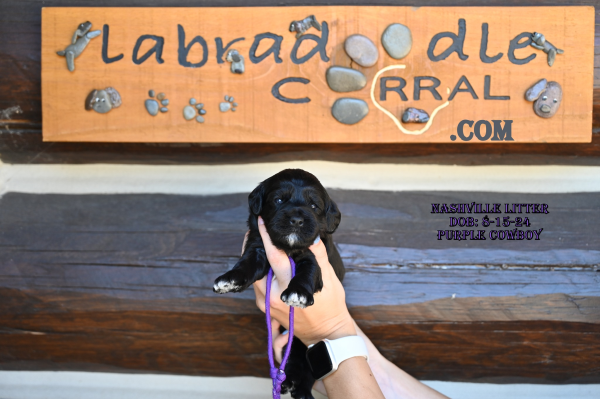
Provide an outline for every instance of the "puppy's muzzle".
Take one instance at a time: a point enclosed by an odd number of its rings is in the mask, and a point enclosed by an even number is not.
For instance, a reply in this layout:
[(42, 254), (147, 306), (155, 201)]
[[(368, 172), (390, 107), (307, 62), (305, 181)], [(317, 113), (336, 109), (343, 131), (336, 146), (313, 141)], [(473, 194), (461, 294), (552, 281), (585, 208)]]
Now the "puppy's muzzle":
[(297, 215), (295, 216), (290, 217), (290, 225), (293, 227), (297, 227), (295, 228), (302, 227), (304, 224), (304, 217)]

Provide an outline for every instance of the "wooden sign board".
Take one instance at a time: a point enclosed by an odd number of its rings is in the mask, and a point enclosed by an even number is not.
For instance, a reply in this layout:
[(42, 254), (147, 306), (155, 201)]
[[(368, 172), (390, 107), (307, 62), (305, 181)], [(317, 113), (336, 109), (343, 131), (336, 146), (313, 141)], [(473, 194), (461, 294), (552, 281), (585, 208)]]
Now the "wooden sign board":
[[(388, 7), (326, 6), (320, 7), (220, 8), (43, 8), (42, 13), (42, 70), (43, 136), (45, 141), (133, 142), (345, 142), (383, 143), (398, 142), (491, 142), (591, 142), (594, 29), (594, 7)], [(534, 104), (523, 97), (529, 87), (542, 79), (559, 84), (563, 91), (555, 116), (545, 119), (534, 114)], [(391, 57), (382, 44), (384, 29), (397, 22), (409, 28), (413, 43), (407, 56), (397, 60)], [(367, 81), (363, 88), (349, 92), (336, 92), (329, 87), (325, 72), (334, 65), (361, 71)], [(89, 32), (98, 31), (78, 57), (74, 58), (74, 71), (67, 70), (67, 57), (56, 54), (67, 49), (78, 26), (87, 20), (92, 24)], [(121, 96), (121, 105), (103, 114), (84, 108), (90, 91), (113, 87)], [(369, 47), (352, 47), (358, 54), (351, 60), (344, 46), (347, 37), (358, 34), (368, 37), (379, 54), (374, 66), (359, 66), (369, 54)], [(365, 103), (369, 113), (356, 124), (341, 124), (332, 114), (332, 106), (340, 97), (363, 100), (340, 108), (353, 118)], [(549, 67), (548, 53), (529, 45), (533, 32), (541, 33), (554, 46), (562, 51)], [(314, 15), (322, 30), (311, 26), (298, 40), (290, 28), (291, 22)], [(160, 92), (166, 95), (168, 111), (151, 116), (146, 108), (146, 100)], [(409, 106), (429, 113), (430, 123), (402, 123), (402, 115)], [(234, 48), (244, 59), (244, 73), (234, 73), (225, 56)], [(182, 114), (192, 98), (203, 105), (203, 113), (193, 105), (194, 119), (186, 120)]]

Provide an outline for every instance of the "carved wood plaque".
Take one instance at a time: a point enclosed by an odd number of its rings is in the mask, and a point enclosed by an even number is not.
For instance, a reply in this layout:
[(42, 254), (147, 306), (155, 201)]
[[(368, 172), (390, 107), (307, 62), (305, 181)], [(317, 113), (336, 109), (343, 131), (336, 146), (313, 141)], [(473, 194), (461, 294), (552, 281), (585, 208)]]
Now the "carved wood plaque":
[(42, 71), (43, 137), (47, 141), (130, 142), (363, 142), (367, 143), (418, 142), (476, 143), (481, 142), (591, 142), (593, 86), (594, 7), (385, 7), (329, 6), (319, 7), (185, 8), (43, 8), (42, 13)]

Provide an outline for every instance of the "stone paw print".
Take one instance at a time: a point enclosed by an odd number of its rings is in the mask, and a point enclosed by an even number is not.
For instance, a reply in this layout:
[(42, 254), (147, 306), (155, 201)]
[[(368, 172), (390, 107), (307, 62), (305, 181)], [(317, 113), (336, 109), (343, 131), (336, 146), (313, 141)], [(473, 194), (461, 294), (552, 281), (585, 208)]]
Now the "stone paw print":
[[(344, 40), (344, 50), (352, 62), (364, 68), (374, 67), (379, 59), (379, 50), (372, 40), (362, 34), (352, 34)], [(367, 85), (367, 77), (357, 69), (339, 66), (331, 66), (326, 73), (326, 81), (331, 90), (338, 93), (346, 93), (360, 91)], [(382, 36), (381, 43), (390, 57), (397, 60), (404, 58), (409, 54), (412, 46), (412, 36), (409, 28), (399, 23), (388, 25)], [(367, 102), (359, 98), (349, 97), (343, 97), (336, 100), (331, 108), (332, 115), (338, 122), (349, 125), (356, 124), (365, 118), (369, 112), (369, 108)]]
[(155, 95), (155, 91), (150, 89), (148, 94), (150, 98), (145, 101), (145, 107), (149, 114), (155, 117), (159, 111), (163, 113), (169, 112), (167, 106), (169, 105), (169, 101), (166, 97), (165, 93), (159, 93), (154, 100)]
[(183, 110), (183, 116), (187, 121), (191, 120), (195, 118), (198, 123), (204, 123), (205, 120), (203, 115), (207, 114), (205, 109), (203, 109), (204, 105), (203, 103), (197, 103), (196, 98), (191, 98), (189, 102), (190, 105), (185, 106)]
[(230, 110), (235, 112), (238, 105), (235, 101), (234, 103), (234, 97), (226, 95), (224, 98), (226, 102), (222, 102), (219, 104), (219, 108), (221, 112), (226, 112)]

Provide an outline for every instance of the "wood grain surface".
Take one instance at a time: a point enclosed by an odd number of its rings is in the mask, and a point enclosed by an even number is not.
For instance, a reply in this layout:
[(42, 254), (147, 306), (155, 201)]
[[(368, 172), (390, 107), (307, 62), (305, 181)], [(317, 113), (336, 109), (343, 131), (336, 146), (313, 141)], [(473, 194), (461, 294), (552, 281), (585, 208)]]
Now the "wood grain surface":
[[(236, 263), (245, 229), (246, 194), (215, 196), (127, 195), (38, 195), (7, 193), (0, 202), (0, 369), (117, 371), (122, 372), (159, 372), (198, 375), (267, 375), (264, 318), (255, 306), (253, 292), (220, 296), (211, 291), (213, 279)], [(446, 380), (511, 382), (599, 382), (597, 342), (600, 336), (599, 244), (596, 229), (600, 206), (597, 194), (535, 195), (537, 199), (551, 205), (552, 213), (531, 221), (548, 229), (548, 237), (538, 242), (495, 245), (467, 242), (461, 247), (432, 239), (436, 227), (445, 223), (445, 218), (427, 213), (427, 202), (434, 201), (531, 201), (532, 195), (469, 193), (391, 193), (330, 190), (343, 212), (342, 223), (335, 237), (348, 270), (344, 284), (351, 313), (385, 356), (418, 378)]]
[[(42, 23), (42, 66), (43, 134), (46, 141), (153, 142), (406, 142), (451, 142), (460, 120), (512, 120), (512, 136), (516, 142), (590, 142), (592, 117), (594, 10), (590, 7), (451, 8), (369, 7), (212, 8), (44, 8)], [(288, 30), (290, 21), (315, 13), (328, 32), (327, 55), (315, 55), (303, 64), (291, 62), (295, 37)], [(68, 72), (64, 58), (55, 54), (68, 44), (74, 28), (89, 19), (97, 30), (104, 24), (110, 25), (110, 54), (125, 54), (122, 60), (105, 65), (101, 58), (102, 38), (93, 39), (76, 62), (75, 72)], [(415, 97), (404, 103), (397, 94), (384, 101), (380, 97), (377, 72), (393, 65), (406, 65), (406, 70), (393, 69), (380, 76), (401, 76), (407, 79), (406, 92), (412, 97), (414, 76), (432, 76), (440, 80), (440, 100), (424, 90), (420, 101)], [(564, 89), (559, 112), (550, 120), (537, 117), (523, 97), (525, 90), (542, 77), (559, 82)], [(536, 53), (536, 58), (526, 65), (510, 63), (507, 54), (510, 41), (521, 32), (542, 32), (565, 52), (549, 67), (544, 53), (529, 47), (515, 52), (517, 59)], [(437, 63), (426, 57), (428, 43), (437, 32), (457, 32), (459, 19), (465, 19), (467, 28), (464, 50), (469, 59), (461, 60), (455, 54)], [(391, 118), (375, 107), (379, 103), (398, 119), (407, 106), (426, 109), (430, 114), (447, 100), (451, 100), (438, 114), (429, 129), (421, 135), (404, 134)], [(398, 61), (389, 57), (380, 45), (380, 38), (385, 27), (394, 22), (404, 23), (412, 29), (413, 47), (408, 57)], [(357, 68), (365, 74), (369, 83), (361, 91), (342, 94), (330, 91), (324, 78), (326, 69), (333, 65)], [(376, 66), (364, 69), (352, 63), (343, 49), (344, 38), (355, 33), (365, 34), (379, 46), (380, 55)], [(363, 121), (351, 126), (340, 124), (331, 115), (331, 105), (340, 97), (355, 97), (367, 101), (371, 112)], [(83, 106), (90, 90), (116, 87), (124, 103), (106, 114), (84, 111)], [(217, 64), (215, 37), (222, 37), (224, 42), (243, 37), (235, 46), (246, 59), (246, 71), (243, 75), (231, 74), (229, 63)], [(164, 37), (163, 63), (157, 63), (153, 56), (138, 66), (131, 59), (136, 40), (145, 33)], [(253, 36), (267, 32), (282, 36), (280, 60), (271, 55), (259, 63), (249, 62)], [(186, 32), (185, 44), (200, 34), (207, 44), (207, 54), (196, 44), (188, 58), (190, 62), (199, 62), (205, 55), (206, 63), (197, 67), (183, 67), (178, 61), (178, 25)], [(168, 113), (152, 117), (144, 109), (149, 88), (166, 94), (170, 101)], [(309, 103), (292, 104), (278, 100), (271, 93), (271, 87), (288, 76), (309, 79), (311, 84), (289, 84), (281, 88), (282, 95), (292, 98), (311, 98)], [(192, 96), (205, 104), (206, 122), (201, 124), (183, 119), (182, 110)], [(488, 53), (505, 53), (496, 63), (484, 63), (479, 58), (482, 23), (489, 23)], [(459, 93), (453, 100), (448, 96), (462, 76), (467, 78), (477, 94), (477, 100), (467, 93)], [(239, 105), (236, 112), (219, 112), (218, 105), (226, 95), (234, 96)], [(491, 95), (511, 97), (505, 101), (484, 99), (484, 78), (491, 75)], [(299, 46), (298, 57), (307, 54), (315, 43), (309, 40)], [(267, 39), (257, 48), (256, 55), (266, 52), (273, 40)], [(442, 39), (435, 53), (439, 53), (449, 44)], [(139, 54), (148, 50), (152, 44), (144, 43)], [(375, 87), (374, 98), (368, 97), (371, 86)]]
[[(442, 144), (387, 144), (383, 145), (371, 144), (293, 144), (227, 144), (223, 145), (177, 144), (83, 143), (43, 143), (41, 132), (41, 7), (71, 7), (92, 5), (106, 7), (125, 6), (218, 7), (307, 5), (296, 1), (184, 0), (157, 1), (83, 0), (28, 0), (16, 2), (4, 2), (0, 4), (0, 36), (7, 40), (0, 40), (0, 65), (4, 78), (0, 80), (0, 91), (9, 95), (0, 96), (0, 161), (11, 163), (88, 163), (105, 162), (148, 163), (229, 163), (267, 161), (284, 156), (286, 160), (301, 159), (331, 159), (348, 162), (380, 162), (404, 163), (479, 164), (597, 164), (600, 151), (599, 134), (593, 133), (591, 144), (478, 144), (464, 145)], [(559, 6), (586, 5), (597, 6), (600, 2), (593, 0), (529, 0), (457, 1), (449, 0), (422, 1), (418, 4), (404, 1), (375, 0), (369, 2), (349, 0), (340, 1), (316, 0), (310, 5), (354, 5), (413, 6)], [(593, 131), (600, 127), (600, 90), (595, 89)], [(600, 58), (595, 57), (594, 87), (600, 87)], [(600, 54), (600, 48), (595, 44), (594, 54)], [(596, 12), (596, 27), (600, 18)]]

